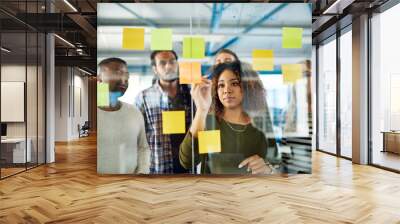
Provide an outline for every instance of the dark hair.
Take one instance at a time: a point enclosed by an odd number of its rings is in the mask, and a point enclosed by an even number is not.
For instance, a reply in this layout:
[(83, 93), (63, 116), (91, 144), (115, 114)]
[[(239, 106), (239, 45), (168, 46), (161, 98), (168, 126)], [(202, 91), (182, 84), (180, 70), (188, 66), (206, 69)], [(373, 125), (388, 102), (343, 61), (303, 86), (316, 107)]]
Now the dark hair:
[(216, 66), (213, 71), (212, 76), (212, 95), (213, 101), (212, 110), (219, 119), (222, 115), (224, 110), (224, 107), (220, 100), (218, 96), (218, 81), (220, 76), (225, 70), (229, 70), (233, 72), (236, 76), (241, 84), (242, 84), (241, 79), (242, 73), (240, 64), (239, 60), (234, 62), (228, 63), (222, 63)]
[(213, 103), (212, 110), (217, 117), (221, 117), (223, 113), (224, 107), (220, 100), (218, 96), (218, 80), (223, 71), (228, 70), (232, 71), (236, 75), (240, 82), (243, 94), (243, 98), (242, 105), (244, 111), (249, 115), (253, 115), (267, 110), (266, 96), (266, 92), (263, 85), (258, 73), (256, 71), (252, 70), (251, 65), (237, 61), (233, 62), (227, 63), (222, 63), (216, 66), (213, 72), (212, 87), (212, 91)]
[(101, 72), (103, 66), (106, 66), (112, 63), (115, 63), (120, 64), (127, 67), (127, 65), (126, 61), (123, 60), (119, 58), (113, 57), (112, 58), (108, 58), (103, 60), (98, 64), (98, 68), (97, 73), (100, 74), (100, 70)]
[(98, 65), (100, 67), (106, 65), (110, 63), (120, 63), (126, 66), (127, 66), (127, 65), (126, 61), (123, 60), (119, 58), (114, 57), (112, 58), (108, 58), (101, 61)]
[(224, 49), (219, 50), (216, 55), (216, 56), (222, 53), (224, 53), (232, 55), (235, 59), (235, 61), (239, 61), (239, 59), (237, 55), (232, 51), (229, 49), (224, 48)]
[(151, 65), (154, 66), (156, 65), (155, 59), (156, 55), (162, 52), (170, 52), (174, 55), (176, 60), (178, 60), (178, 57), (175, 51), (173, 50), (155, 50), (157, 51), (152, 51), (152, 52), (150, 56), (151, 61)]

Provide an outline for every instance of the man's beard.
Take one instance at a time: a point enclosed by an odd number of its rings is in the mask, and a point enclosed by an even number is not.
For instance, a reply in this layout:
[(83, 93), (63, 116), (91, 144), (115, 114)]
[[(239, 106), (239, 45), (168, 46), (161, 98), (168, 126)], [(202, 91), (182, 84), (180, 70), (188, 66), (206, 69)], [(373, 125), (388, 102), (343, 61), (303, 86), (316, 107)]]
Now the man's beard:
[(178, 79), (178, 72), (170, 72), (166, 74), (161, 77), (159, 74), (159, 77), (160, 79), (164, 81), (174, 81)]

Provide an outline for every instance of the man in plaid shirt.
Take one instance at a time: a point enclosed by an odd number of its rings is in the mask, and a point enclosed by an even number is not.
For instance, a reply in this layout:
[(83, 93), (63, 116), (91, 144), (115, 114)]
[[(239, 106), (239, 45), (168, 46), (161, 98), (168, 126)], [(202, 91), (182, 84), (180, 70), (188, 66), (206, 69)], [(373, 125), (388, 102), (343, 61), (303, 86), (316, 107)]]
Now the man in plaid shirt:
[(157, 174), (187, 173), (190, 171), (183, 168), (179, 161), (179, 147), (186, 134), (162, 134), (162, 111), (185, 111), (186, 125), (186, 133), (191, 123), (191, 99), (190, 90), (187, 85), (179, 85), (177, 55), (174, 51), (153, 51), (151, 55), (151, 64), (156, 78), (151, 87), (140, 92), (136, 98), (136, 105), (142, 113), (145, 121), (146, 136), (151, 150), (151, 157), (150, 174)]

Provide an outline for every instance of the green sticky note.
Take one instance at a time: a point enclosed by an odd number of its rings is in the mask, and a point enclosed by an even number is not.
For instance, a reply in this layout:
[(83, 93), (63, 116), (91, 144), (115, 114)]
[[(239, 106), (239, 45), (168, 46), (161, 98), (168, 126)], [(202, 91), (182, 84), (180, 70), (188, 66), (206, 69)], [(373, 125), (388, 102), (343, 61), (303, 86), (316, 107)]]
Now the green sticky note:
[(283, 27), (282, 30), (282, 47), (285, 48), (302, 48), (302, 44), (303, 28), (287, 27)]
[(172, 50), (172, 29), (166, 29), (162, 28), (164, 29), (153, 29), (151, 32), (151, 49), (152, 51), (157, 50)]
[(194, 37), (193, 36), (191, 45), (192, 47), (191, 51), (192, 53), (192, 58), (197, 59), (201, 59), (205, 57), (205, 43), (204, 38), (198, 37)]
[(190, 37), (185, 37), (183, 40), (183, 58), (191, 58), (192, 52), (192, 38)]
[(107, 83), (97, 83), (97, 106), (100, 107), (105, 107), (109, 106), (109, 84)]
[(194, 59), (201, 59), (205, 57), (205, 43), (204, 38), (200, 37), (185, 37), (183, 41), (183, 58)]

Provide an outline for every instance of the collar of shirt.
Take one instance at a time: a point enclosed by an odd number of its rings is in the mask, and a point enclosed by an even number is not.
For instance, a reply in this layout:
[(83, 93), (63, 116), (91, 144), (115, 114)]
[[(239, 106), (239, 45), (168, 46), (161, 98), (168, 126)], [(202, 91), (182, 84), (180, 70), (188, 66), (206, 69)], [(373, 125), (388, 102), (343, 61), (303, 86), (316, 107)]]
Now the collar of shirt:
[[(190, 96), (190, 90), (189, 86), (181, 84), (179, 84), (179, 79), (177, 84), (178, 88), (177, 97), (184, 97), (185, 93), (189, 94)], [(158, 79), (154, 82), (153, 87), (153, 88), (159, 92), (162, 96), (162, 100), (167, 100), (168, 103), (168, 93), (162, 89), (161, 85), (159, 83), (159, 79)]]

